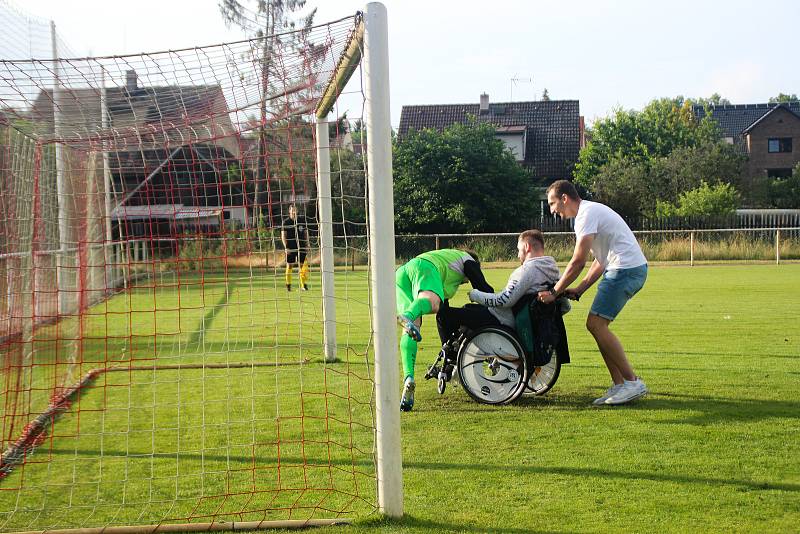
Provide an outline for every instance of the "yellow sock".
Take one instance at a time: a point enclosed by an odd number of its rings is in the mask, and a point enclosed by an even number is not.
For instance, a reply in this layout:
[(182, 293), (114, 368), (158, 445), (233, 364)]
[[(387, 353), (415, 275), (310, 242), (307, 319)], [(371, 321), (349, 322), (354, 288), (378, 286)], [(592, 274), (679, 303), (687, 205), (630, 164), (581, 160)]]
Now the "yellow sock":
[(292, 282), (293, 274), (293, 269), (292, 264), (291, 264), (287, 262), (285, 270), (285, 282), (287, 286), (291, 286)]
[(303, 263), (299, 271), (299, 277), (301, 286), (306, 286), (309, 276), (309, 268), (308, 264), (307, 259), (304, 259)]

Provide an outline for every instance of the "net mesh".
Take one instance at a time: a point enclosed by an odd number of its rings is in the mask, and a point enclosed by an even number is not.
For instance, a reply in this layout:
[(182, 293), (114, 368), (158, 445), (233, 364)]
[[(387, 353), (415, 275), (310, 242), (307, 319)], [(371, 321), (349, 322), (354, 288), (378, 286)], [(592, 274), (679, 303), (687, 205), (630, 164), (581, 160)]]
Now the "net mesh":
[[(313, 113), (360, 20), (351, 17), (303, 31), (187, 50), (101, 58), (4, 60), (0, 62), (0, 233), (0, 384), (3, 457), (0, 463), (0, 531), (150, 524), (353, 517), (376, 509), (373, 395), (370, 348), (364, 161), (361, 139), (364, 100), (358, 68), (339, 100), (353, 102), (330, 126), (338, 362), (325, 363)], [(287, 274), (281, 230), (308, 228), (308, 291), (300, 291), (299, 266)], [(298, 216), (289, 219), (289, 205), (296, 205)]]

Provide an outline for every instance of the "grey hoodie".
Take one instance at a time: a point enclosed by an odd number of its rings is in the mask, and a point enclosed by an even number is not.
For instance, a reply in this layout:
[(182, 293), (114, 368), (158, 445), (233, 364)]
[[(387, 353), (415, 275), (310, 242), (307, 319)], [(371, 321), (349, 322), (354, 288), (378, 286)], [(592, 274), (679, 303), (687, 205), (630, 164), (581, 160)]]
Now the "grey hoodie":
[(469, 294), (470, 300), (488, 307), (490, 312), (505, 326), (514, 327), (515, 322), (512, 307), (522, 297), (527, 294), (535, 294), (546, 288), (548, 284), (553, 284), (560, 278), (560, 273), (553, 256), (542, 256), (528, 259), (510, 275), (507, 285), (500, 293), (486, 293), (473, 289)]

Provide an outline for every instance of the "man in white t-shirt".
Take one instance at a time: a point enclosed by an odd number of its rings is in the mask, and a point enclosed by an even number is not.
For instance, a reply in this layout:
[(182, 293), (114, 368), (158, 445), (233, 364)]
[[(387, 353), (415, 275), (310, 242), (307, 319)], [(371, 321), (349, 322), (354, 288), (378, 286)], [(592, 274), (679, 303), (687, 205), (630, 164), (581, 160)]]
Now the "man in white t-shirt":
[[(610, 331), (609, 326), (625, 305), (644, 285), (647, 275), (647, 261), (633, 233), (621, 217), (609, 207), (602, 204), (581, 199), (572, 183), (566, 180), (558, 180), (547, 189), (547, 199), (551, 212), (565, 218), (575, 218), (576, 243), (573, 255), (563, 275), (552, 291), (541, 291), (538, 297), (545, 302), (550, 302), (563, 293), (576, 299), (602, 276), (596, 295), (587, 318), (586, 326), (595, 339), (612, 379), (613, 383), (604, 395), (592, 401), (595, 406), (624, 404), (647, 394), (648, 390), (645, 384), (635, 373), (618, 338)], [(574, 288), (568, 289), (571, 283), (576, 280), (582, 271), (589, 251), (594, 255), (594, 259), (584, 279)]]

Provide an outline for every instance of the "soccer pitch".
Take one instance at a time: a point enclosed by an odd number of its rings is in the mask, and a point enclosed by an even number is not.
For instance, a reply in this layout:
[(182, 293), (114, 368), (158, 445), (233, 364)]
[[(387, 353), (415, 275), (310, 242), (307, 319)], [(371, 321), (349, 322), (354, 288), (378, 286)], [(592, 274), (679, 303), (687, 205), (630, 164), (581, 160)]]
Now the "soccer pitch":
[[(800, 332), (800, 264), (779, 265), (653, 266), (644, 289), (624, 310), (614, 328), (652, 394), (628, 407), (592, 408), (588, 404), (608, 386), (609, 378), (583, 322), (594, 292), (587, 293), (566, 317), (573, 363), (564, 366), (558, 383), (548, 395), (497, 408), (477, 404), (455, 386), (439, 397), (435, 384), (420, 378), (438, 350), (434, 319), (426, 317), (417, 365), (418, 384), (415, 410), (401, 415), (406, 517), (398, 522), (368, 518), (330, 531), (457, 532), (754, 531), (791, 532), (800, 520)], [(252, 509), (236, 520), (262, 519), (266, 503), (309, 509), (343, 508), (360, 517), (374, 510), (374, 468), (371, 456), (371, 367), (365, 353), (369, 335), (366, 272), (337, 273), (340, 364), (322, 364), (318, 282), (312, 278), (312, 292), (286, 294), (279, 276), (261, 280), (213, 279), (122, 294), (98, 306), (82, 327), (86, 344), (104, 343), (103, 354), (119, 354), (120, 366), (135, 358), (138, 365), (213, 364), (265, 361), (281, 365), (240, 369), (193, 369), (105, 373), (61, 419), (31, 461), (0, 483), (0, 512), (7, 529), (26, 527), (72, 508), (59, 525), (139, 523), (161, 516), (202, 518), (234, 509)], [(252, 493), (257, 486), (299, 487), (301, 482), (327, 491)], [(280, 458), (283, 469), (251, 469), (254, 458)], [(495, 287), (503, 286), (510, 269), (489, 269), (486, 276)], [(319, 392), (345, 392), (358, 402), (335, 402)], [(264, 335), (279, 348), (263, 354)], [(328, 414), (321, 419), (304, 419), (302, 412)], [(466, 290), (452, 304), (464, 303)]]

